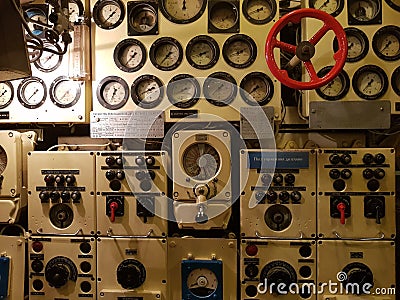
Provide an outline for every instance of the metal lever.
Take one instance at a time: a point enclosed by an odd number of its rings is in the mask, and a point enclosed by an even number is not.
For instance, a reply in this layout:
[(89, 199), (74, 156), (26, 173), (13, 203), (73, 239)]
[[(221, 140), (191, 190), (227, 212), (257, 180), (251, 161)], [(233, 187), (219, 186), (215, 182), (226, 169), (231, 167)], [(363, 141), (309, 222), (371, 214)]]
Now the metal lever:
[(358, 238), (345, 238), (341, 237), (339, 233), (336, 231), (331, 232), (339, 239), (343, 240), (358, 241), (367, 241), (380, 240), (384, 239), (385, 235), (383, 232), (379, 232), (378, 235), (380, 236), (376, 237), (372, 237)]
[(112, 232), (112, 228), (109, 228), (107, 231), (107, 236), (113, 238), (149, 238), (152, 233), (153, 233), (153, 229), (150, 229), (146, 235), (128, 236), (113, 235)]
[(83, 235), (83, 230), (81, 229), (78, 230), (74, 233), (69, 233), (71, 234), (65, 233), (56, 233), (58, 234), (50, 233), (43, 233), (43, 229), (41, 228), (40, 228), (36, 230), (37, 234), (41, 235), (54, 236), (76, 236), (80, 234)]
[(300, 236), (298, 237), (273, 237), (263, 236), (257, 231), (255, 231), (255, 233), (256, 237), (261, 239), (278, 240), (290, 240), (299, 239), (299, 240), (304, 238), (303, 232), (301, 231), (299, 231)]

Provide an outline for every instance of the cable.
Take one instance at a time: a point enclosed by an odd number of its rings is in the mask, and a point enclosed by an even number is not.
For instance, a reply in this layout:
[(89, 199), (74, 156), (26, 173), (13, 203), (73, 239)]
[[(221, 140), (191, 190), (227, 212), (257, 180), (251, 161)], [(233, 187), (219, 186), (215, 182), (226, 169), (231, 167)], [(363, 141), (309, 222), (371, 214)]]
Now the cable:
[(60, 147), (94, 147), (106, 147), (112, 144), (110, 141), (109, 143), (103, 144), (61, 144), (55, 145), (47, 149), (47, 151), (51, 151), (53, 149)]

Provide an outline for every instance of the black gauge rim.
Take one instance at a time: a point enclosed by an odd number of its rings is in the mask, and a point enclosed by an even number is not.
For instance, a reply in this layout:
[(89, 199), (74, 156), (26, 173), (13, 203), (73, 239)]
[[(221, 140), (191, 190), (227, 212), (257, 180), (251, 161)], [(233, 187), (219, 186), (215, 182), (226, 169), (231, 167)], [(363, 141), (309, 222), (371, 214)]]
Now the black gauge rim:
[[(217, 72), (210, 74), (205, 80), (203, 84), (203, 93), (206, 100), (213, 105), (221, 107), (226, 106), (229, 104), (236, 98), (237, 94), (237, 83), (235, 79), (229, 74), (225, 72)], [(223, 80), (231, 84), (233, 88), (232, 92), (229, 96), (229, 97), (222, 101), (213, 99), (208, 88), (209, 83), (214, 79)]]
[[(274, 94), (274, 86), (273, 82), (270, 77), (265, 74), (266, 73), (258, 72), (252, 72), (248, 74), (242, 79), (242, 80), (240, 84), (240, 90), (241, 98), (248, 104), (252, 106), (263, 106), (267, 104), (271, 101)], [(265, 83), (270, 88), (269, 91), (261, 101), (257, 101), (251, 100), (246, 96), (250, 94), (244, 89), (244, 86), (246, 82), (255, 77), (260, 77)]]
[[(200, 95), (200, 85), (196, 78), (195, 79), (192, 75), (186, 74), (181, 74), (174, 76), (169, 82), (167, 86), (167, 96), (170, 103), (179, 108), (189, 108), (193, 106), (198, 102)], [(195, 94), (192, 98), (183, 102), (176, 101), (174, 100), (172, 92), (173, 83), (178, 81), (181, 80), (189, 80), (193, 85), (196, 89)]]
[[(351, 58), (347, 57), (345, 62), (356, 62), (362, 59), (368, 54), (369, 48), (369, 40), (366, 34), (361, 30), (357, 28), (351, 27), (349, 27), (344, 29), (346, 36), (352, 35), (358, 37), (360, 41), (364, 43), (364, 47), (362, 51), (358, 56)], [(336, 37), (334, 38), (333, 47), (335, 52), (338, 51), (338, 43)]]
[[(205, 35), (201, 35), (193, 38), (189, 41), (186, 47), (186, 58), (190, 65), (195, 68), (203, 70), (212, 68), (218, 61), (220, 53), (219, 45), (218, 44), (215, 40), (215, 39), (209, 36)], [(211, 60), (208, 64), (204, 65), (200, 65), (195, 63), (191, 57), (191, 51), (195, 45), (200, 42), (203, 42), (208, 44), (212, 50), (212, 56), (213, 56)]]
[[(208, 32), (211, 33), (236, 33), (240, 31), (240, 16), (239, 2), (235, 0), (209, 0), (208, 9)], [(233, 25), (231, 27), (227, 28), (222, 28), (216, 27), (212, 21), (213, 17), (212, 16), (214, 12), (214, 9), (219, 9), (219, 8), (215, 6), (221, 6), (223, 5), (227, 5), (231, 7), (232, 7), (232, 11), (235, 16), (235, 21)]]
[(396, 94), (400, 96), (400, 84), (396, 84), (396, 79), (398, 83), (399, 81), (400, 83), (400, 66), (394, 70), (394, 71), (391, 77), (391, 82), (392, 88)]
[[(138, 40), (131, 38), (129, 39), (125, 39), (118, 43), (114, 50), (113, 57), (115, 63), (117, 67), (121, 70), (125, 72), (129, 72), (129, 73), (137, 71), (143, 67), (146, 61), (147, 57), (146, 49), (144, 45)], [(130, 68), (130, 67), (125, 66), (120, 60), (120, 53), (126, 48), (133, 45), (135, 45), (139, 46), (142, 53), (142, 58), (138, 65), (135, 66)]]
[[(49, 91), (50, 98), (53, 103), (57, 106), (61, 108), (68, 108), (73, 106), (77, 103), (80, 98), (81, 94), (81, 88), (79, 82), (70, 80), (67, 76), (59, 76), (51, 83)], [(74, 100), (67, 104), (62, 104), (58, 101), (57, 100), (55, 94), (55, 90), (58, 84), (63, 81), (69, 81), (73, 83), (74, 83), (76, 90), (76, 94)]]
[[(171, 37), (163, 37), (158, 39), (151, 45), (150, 52), (150, 59), (153, 65), (158, 69), (164, 71), (170, 71), (175, 69), (181, 64), (183, 57), (183, 49), (180, 43), (175, 39)], [(157, 63), (156, 58), (156, 53), (160, 46), (164, 45), (165, 44), (171, 44), (178, 48), (178, 56), (179, 54), (177, 61), (173, 64), (169, 66), (162, 66)]]
[[(316, 89), (317, 94), (322, 98), (326, 100), (333, 101), (335, 101), (343, 98), (348, 92), (350, 88), (350, 79), (347, 73), (343, 68), (342, 71), (336, 76), (341, 78), (341, 82), (342, 80), (343, 85), (342, 89), (339, 94), (335, 96), (331, 96), (324, 94), (321, 88)], [(317, 73), (317, 74), (319, 78), (321, 78), (330, 72), (330, 70), (334, 67), (332, 66), (328, 66), (323, 68)]]
[(356, 19), (351, 13), (350, 9), (350, 5), (351, 5), (358, 2), (362, 0), (357, 0), (352, 2), (348, 0), (348, 24), (351, 25), (356, 25), (377, 24), (381, 24), (382, 20), (382, 6), (381, 4), (382, 0), (366, 0), (368, 1), (376, 3), (377, 7), (377, 12), (375, 16), (372, 19), (363, 21), (363, 20)]
[(387, 56), (383, 54), (379, 51), (377, 43), (378, 43), (378, 37), (383, 34), (391, 34), (395, 36), (398, 40), (400, 44), (400, 27), (392, 25), (388, 25), (381, 28), (374, 34), (372, 41), (372, 47), (375, 54), (380, 58), (386, 61), (394, 61), (399, 59), (400, 57), (400, 48), (398, 51), (396, 55), (394, 56)]
[[(128, 34), (129, 36), (136, 35), (145, 35), (158, 34), (158, 6), (156, 2), (150, 2), (146, 3), (144, 2), (130, 1), (132, 2), (128, 2), (127, 8), (129, 13), (128, 22)], [(137, 30), (134, 25), (134, 21), (137, 15), (144, 10), (152, 11), (151, 12), (155, 18), (155, 22), (153, 27), (148, 30), (145, 31), (141, 30)]]
[[(118, 0), (98, 0), (95, 4), (93, 8), (93, 17), (94, 21), (98, 27), (103, 28), (101, 29), (109, 30), (113, 29), (117, 27), (122, 23), (125, 16), (125, 7), (122, 1)], [(121, 11), (121, 15), (117, 22), (116, 23), (109, 26), (105, 26), (99, 19), (99, 13), (101, 10), (107, 3), (114, 3), (119, 7)]]
[[(141, 75), (134, 81), (131, 87), (131, 95), (132, 99), (136, 105), (143, 108), (148, 109), (154, 108), (160, 104), (164, 96), (164, 89), (162, 81), (157, 77), (153, 75)], [(149, 103), (143, 103), (139, 98), (137, 92), (138, 85), (142, 82), (147, 80), (151, 81), (155, 81), (159, 87), (160, 93), (159, 97), (155, 100)]]
[[(48, 8), (47, 4), (37, 4), (24, 9), (25, 13), (25, 14), (28, 18), (27, 22), (29, 19), (28, 12), (32, 11), (33, 12), (38, 12), (38, 14), (43, 15), (46, 19), (46, 23), (48, 23)], [(32, 33), (36, 36), (42, 38), (44, 37), (45, 31), (45, 27), (42, 28), (44, 29), (39, 31), (41, 32), (37, 34), (34, 33), (34, 30), (32, 30)]]
[(254, 0), (244, 0), (244, 1), (242, 5), (242, 10), (243, 14), (248, 21), (253, 24), (257, 25), (266, 24), (270, 22), (275, 17), (277, 10), (277, 6), (275, 0), (263, 0), (266, 2), (270, 5), (271, 9), (271, 15), (266, 18), (267, 19), (259, 20), (255, 19), (250, 16), (248, 9), (249, 2)]
[(10, 88), (11, 92), (11, 95), (9, 101), (2, 105), (0, 105), (0, 109), (2, 109), (6, 107), (11, 104), (12, 101), (14, 97), (14, 89), (12, 83), (8, 81), (3, 81), (5, 82), (0, 82), (6, 85)]
[[(331, 16), (335, 17), (337, 16), (343, 11), (344, 7), (344, 1), (342, 0), (338, 0), (338, 6), (335, 11), (330, 14)], [(314, 6), (315, 0), (309, 0), (309, 7), (312, 8), (317, 9)]]
[[(40, 57), (36, 60), (34, 62), (35, 67), (39, 70), (43, 72), (47, 73), (51, 72), (55, 70), (61, 65), (63, 57), (63, 55), (58, 55), (58, 60), (56, 64), (52, 67), (47, 69), (48, 68), (46, 68), (40, 64)], [(58, 52), (62, 52), (62, 51), (61, 47), (57, 44), (48, 43), (44, 43), (45, 46), (51, 46), (55, 47)]]
[[(47, 95), (47, 90), (45, 82), (40, 78), (32, 76), (21, 81), (18, 87), (17, 92), (19, 102), (25, 107), (31, 109), (35, 109), (41, 106), (45, 102)], [(40, 83), (43, 88), (44, 92), (44, 93), (43, 97), (39, 103), (32, 105), (28, 104), (25, 100), (25, 96), (23, 96), (23, 89), (30, 81), (35, 81)]]
[(400, 6), (395, 4), (392, 0), (385, 0), (387, 4), (395, 10), (400, 12)]
[[(98, 83), (96, 94), (98, 100), (102, 106), (108, 109), (114, 110), (118, 109), (122, 107), (126, 104), (129, 97), (129, 89), (128, 85), (125, 80), (117, 76), (109, 76), (104, 78)], [(125, 92), (124, 99), (119, 103), (115, 105), (112, 105), (107, 102), (103, 97), (103, 92), (105, 85), (109, 83), (110, 82), (116, 82), (120, 83), (123, 87)]]
[(194, 16), (192, 18), (186, 19), (178, 19), (172, 16), (168, 11), (165, 3), (168, 0), (164, 0), (160, 1), (161, 5), (160, 4), (160, 9), (165, 18), (166, 18), (170, 21), (177, 24), (186, 24), (191, 23), (199, 19), (203, 14), (206, 8), (207, 2), (207, 0), (201, 0), (203, 1), (202, 6), (198, 13)]
[[(374, 65), (366, 65), (361, 67), (354, 73), (352, 81), (352, 85), (355, 92), (360, 98), (367, 100), (375, 100), (381, 97), (387, 92), (388, 86), (388, 78), (384, 70), (378, 66)], [(381, 77), (382, 81), (382, 88), (380, 92), (374, 95), (367, 95), (363, 93), (359, 90), (357, 86), (357, 82), (359, 78), (364, 72), (372, 72), (376, 73)]]
[(84, 8), (83, 4), (81, 0), (67, 0), (70, 2), (68, 3), (73, 3), (77, 4), (79, 12), (78, 11), (79, 16), (84, 16)]
[[(256, 44), (253, 39), (246, 35), (242, 34), (237, 34), (230, 37), (224, 42), (222, 51), (224, 59), (228, 65), (229, 65), (235, 68), (242, 69), (246, 68), (253, 64), (257, 57), (257, 48)], [(231, 61), (228, 56), (227, 53), (229, 46), (236, 41), (240, 41), (244, 42), (249, 46), (250, 50), (250, 56), (248, 61), (247, 61), (243, 64), (238, 64)]]

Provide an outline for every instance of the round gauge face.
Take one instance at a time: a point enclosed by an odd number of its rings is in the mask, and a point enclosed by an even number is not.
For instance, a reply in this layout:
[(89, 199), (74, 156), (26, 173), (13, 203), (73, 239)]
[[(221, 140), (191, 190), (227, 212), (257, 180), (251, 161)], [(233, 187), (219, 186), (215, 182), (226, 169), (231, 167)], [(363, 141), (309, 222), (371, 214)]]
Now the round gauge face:
[(220, 50), (218, 44), (212, 37), (204, 35), (200, 35), (190, 40), (186, 48), (186, 57), (190, 65), (198, 69), (208, 69), (214, 66), (217, 62), (219, 58), (219, 54)]
[(7, 164), (7, 154), (3, 147), (0, 144), (0, 174), (2, 174), (6, 168)]
[(183, 57), (183, 51), (182, 47), (179, 42), (175, 39), (170, 37), (164, 37), (155, 41), (152, 45), (150, 49), (150, 59), (154, 66), (159, 69), (165, 71), (169, 71), (175, 69), (179, 66), (182, 61)]
[(182, 161), (183, 168), (186, 174), (192, 178), (200, 181), (209, 180), (217, 175), (220, 169), (221, 160), (218, 151), (214, 147), (207, 143), (202, 142), (198, 142), (192, 144), (186, 148), (183, 154)]
[(400, 28), (396, 26), (390, 25), (391, 26), (386, 26), (379, 29), (374, 35), (372, 42), (373, 49), (376, 55), (380, 58), (387, 61), (392, 61), (400, 59)]
[(359, 22), (368, 22), (374, 20), (378, 15), (381, 9), (381, 6), (380, 1), (382, 0), (356, 0), (349, 4), (349, 13), (351, 17), (355, 20)]
[(209, 23), (213, 28), (212, 32), (216, 31), (233, 32), (237, 32), (239, 27), (238, 25), (239, 19), (239, 15), (238, 8), (232, 2), (222, 1), (217, 1), (213, 6), (209, 7)]
[(180, 24), (190, 23), (195, 21), (201, 17), (205, 10), (207, 2), (207, 0), (161, 0), (161, 11), (166, 18), (172, 22)]
[(214, 272), (206, 268), (198, 268), (191, 271), (188, 276), (187, 281), (187, 286), (190, 292), (195, 296), (201, 298), (207, 298), (213, 294), (216, 290), (218, 286), (218, 280)]
[(149, 4), (145, 3), (135, 4), (134, 8), (130, 9), (129, 17), (129, 21), (131, 29), (130, 35), (137, 34), (144, 34), (152, 32), (157, 26), (157, 12), (155, 8)]
[(80, 98), (81, 94), (81, 87), (79, 82), (71, 80), (65, 76), (60, 76), (53, 81), (50, 87), (50, 98), (55, 105), (62, 108), (66, 108), (71, 107), (77, 103)]
[(124, 18), (125, 14), (125, 8), (123, 3), (119, 0), (98, 0), (95, 4), (93, 8), (93, 15), (94, 21), (100, 28), (108, 30), (113, 29), (119, 26), (122, 22)]
[(217, 72), (212, 74), (204, 81), (203, 88), (203, 92), (205, 97), (207, 101), (214, 105), (219, 106), (225, 106), (232, 102), (235, 98), (237, 94), (237, 84), (234, 78), (229, 74), (225, 72)]
[(388, 79), (386, 74), (384, 70), (379, 67), (375, 65), (367, 65), (358, 69), (355, 73), (353, 77), (352, 83), (355, 93), (360, 97), (367, 100), (373, 100), (377, 99), (385, 94), (387, 90), (388, 86)]
[[(326, 100), (338, 100), (344, 97), (348, 93), (350, 86), (350, 80), (348, 75), (343, 69), (332, 81), (325, 85), (320, 88), (316, 89), (317, 94), (322, 98)], [(333, 66), (327, 66), (320, 70), (317, 75), (321, 78), (330, 72)]]
[[(29, 22), (28, 25), (33, 34), (37, 36), (43, 36), (45, 27), (46, 24), (47, 26), (48, 20), (47, 15), (44, 11), (39, 8), (34, 7), (26, 10), (25, 11), (27, 17)], [(45, 25), (43, 26), (39, 25), (41, 24)]]
[(83, 17), (84, 13), (84, 9), (83, 4), (81, 1), (82, 0), (69, 0), (68, 6), (69, 8), (69, 21), (73, 23), (78, 22), (79, 18), (79, 17)]
[(272, 81), (266, 74), (259, 72), (252, 72), (245, 76), (242, 80), (240, 84), (240, 93), (243, 100), (248, 104), (254, 106), (260, 105), (261, 106), (268, 104), (272, 98), (274, 93), (274, 86)]
[(7, 81), (3, 82), (0, 82), (0, 109), (2, 109), (6, 107), (12, 102), (14, 95), (14, 89), (11, 83)]
[(197, 103), (200, 95), (200, 86), (197, 80), (192, 76), (188, 74), (180, 74), (173, 77), (170, 81), (167, 86), (167, 96), (170, 102), (175, 106), (181, 108), (187, 108), (191, 107)]
[(37, 77), (30, 77), (25, 79), (19, 84), (17, 92), (18, 99), (23, 106), (30, 109), (34, 109), (40, 107), (44, 103), (47, 96), (47, 89), (45, 84), (43, 80)]
[(126, 82), (122, 78), (115, 76), (109, 76), (100, 81), (99, 85), (98, 85), (96, 94), (100, 104), (106, 108), (115, 110), (120, 108), (124, 106), (128, 100), (129, 94), (129, 88)]
[(275, 0), (244, 0), (242, 7), (243, 14), (250, 23), (257, 24), (265, 24), (271, 21), (274, 17), (276, 13), (277, 8)]
[[(39, 71), (46, 72), (46, 73), (51, 72), (57, 69), (61, 64), (63, 56), (62, 55), (58, 55), (47, 51), (43, 51), (42, 55), (36, 60), (35, 59), (34, 64)], [(60, 52), (62, 51), (60, 46), (58, 44), (44, 43), (44, 47), (48, 48), (55, 51)]]
[[(359, 29), (352, 27), (344, 28), (348, 42), (348, 52), (346, 60), (348, 62), (356, 62), (364, 58), (368, 54), (369, 48), (369, 43), (368, 38), (364, 32)], [(335, 37), (333, 47), (335, 52), (338, 51), (338, 45), (337, 40)]]
[(325, 12), (333, 16), (335, 16), (339, 15), (342, 11), (344, 7), (344, 0), (309, 0), (309, 6), (310, 8), (314, 8)]
[(136, 105), (140, 106), (140, 107), (149, 109), (155, 107), (162, 101), (164, 92), (163, 89), (163, 84), (160, 79), (155, 76), (151, 75), (142, 75), (133, 82), (131, 90), (131, 94), (132, 98)]
[(113, 54), (114, 61), (118, 68), (126, 72), (133, 72), (137, 71), (143, 67), (145, 63), (146, 59), (146, 50), (143, 44), (139, 41), (135, 39), (126, 39), (117, 44), (114, 50), (114, 56)]
[(231, 66), (237, 68), (245, 68), (251, 65), (255, 60), (257, 56), (257, 47), (254, 41), (249, 37), (245, 35), (241, 34), (236, 35), (232, 36), (226, 40), (223, 46), (223, 56), (226, 62)]
[(393, 73), (391, 79), (391, 84), (393, 89), (396, 94), (400, 96), (400, 67), (397, 67)]
[(398, 11), (400, 11), (400, 0), (385, 0), (388, 4), (390, 6), (394, 9)]

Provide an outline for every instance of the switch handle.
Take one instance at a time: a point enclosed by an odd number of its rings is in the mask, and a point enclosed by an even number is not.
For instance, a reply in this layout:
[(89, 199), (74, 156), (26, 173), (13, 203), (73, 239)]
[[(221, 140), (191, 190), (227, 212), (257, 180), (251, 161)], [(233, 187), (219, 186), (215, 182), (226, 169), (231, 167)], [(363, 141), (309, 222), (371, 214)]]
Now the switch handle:
[(344, 225), (345, 223), (345, 214), (346, 204), (342, 202), (340, 202), (337, 206), (337, 208), (340, 213), (340, 223)]
[(381, 224), (380, 211), (380, 206), (377, 205), (376, 208), (376, 224)]
[(118, 206), (119, 206), (117, 202), (114, 201), (110, 203), (110, 211), (111, 215), (110, 216), (110, 220), (111, 222), (115, 222), (115, 213), (118, 208)]

